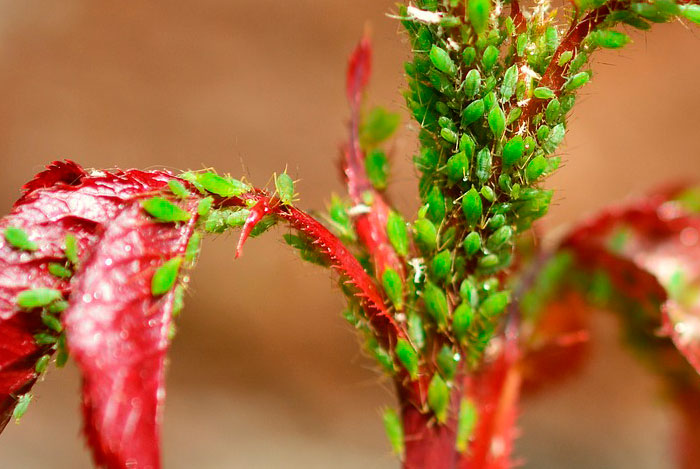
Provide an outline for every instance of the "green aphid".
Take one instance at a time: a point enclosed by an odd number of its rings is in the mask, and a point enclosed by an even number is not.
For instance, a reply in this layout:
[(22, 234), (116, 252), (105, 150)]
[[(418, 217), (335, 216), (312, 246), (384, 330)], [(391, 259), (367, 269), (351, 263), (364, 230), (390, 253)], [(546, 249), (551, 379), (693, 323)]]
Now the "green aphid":
[(408, 313), (407, 322), (407, 331), (409, 336), (411, 340), (418, 350), (420, 350), (424, 348), (426, 341), (426, 335), (422, 319), (420, 315), (414, 312)]
[(454, 130), (447, 128), (442, 128), (440, 132), (441, 137), (446, 141), (452, 144), (456, 143), (458, 139), (458, 135)]
[(486, 111), (490, 112), (497, 104), (498, 99), (497, 98), (496, 93), (493, 91), (489, 91), (489, 92), (485, 94), (483, 98), (485, 110)]
[(169, 201), (160, 197), (154, 197), (141, 202), (142, 206), (147, 213), (159, 221), (168, 223), (177, 222), (184, 222), (190, 220), (190, 214), (186, 211)]
[(457, 230), (455, 226), (451, 226), (444, 230), (440, 233), (439, 238), (438, 249), (451, 249), (456, 241), (456, 234)]
[(175, 179), (168, 180), (168, 185), (170, 190), (175, 196), (179, 198), (184, 199), (188, 198), (191, 194), (183, 184), (179, 181)]
[(416, 164), (419, 165), (419, 169), (424, 170), (434, 169), (438, 166), (440, 154), (435, 149), (431, 148), (427, 148), (423, 147), (421, 151), (420, 155), (415, 158)]
[(190, 238), (186, 247), (185, 256), (185, 263), (191, 266), (195, 262), (199, 253), (201, 244), (202, 237), (200, 232), (195, 231)]
[(394, 249), (400, 256), (405, 257), (408, 253), (409, 242), (406, 224), (403, 218), (397, 212), (391, 211), (387, 220), (387, 235)]
[(472, 137), (465, 133), (461, 135), (459, 143), (459, 150), (465, 153), (468, 158), (470, 159), (474, 156), (476, 145)]
[(454, 310), (453, 316), (452, 329), (457, 339), (462, 343), (466, 338), (474, 319), (474, 310), (468, 301), (464, 301)]
[(199, 216), (202, 217), (208, 215), (211, 209), (213, 202), (213, 198), (209, 196), (204, 198), (199, 201), (197, 211)]
[(399, 113), (390, 112), (378, 106), (371, 109), (369, 113), (364, 117), (360, 127), (359, 134), (361, 146), (365, 148), (373, 147), (383, 142), (391, 137), (397, 129), (400, 123), (400, 117)]
[(28, 251), (35, 251), (38, 249), (38, 245), (34, 242), (30, 240), (28, 235), (23, 229), (15, 227), (7, 227), (4, 231), (4, 237), (7, 242), (13, 247), (17, 249)]
[(487, 223), (487, 227), (490, 231), (494, 231), (500, 228), (505, 224), (506, 220), (505, 216), (501, 213), (497, 213), (490, 217)]
[(209, 233), (223, 233), (227, 227), (226, 222), (227, 212), (222, 210), (214, 210), (206, 217), (204, 225), (204, 230)]
[(564, 123), (557, 125), (553, 127), (543, 142), (542, 145), (543, 150), (548, 154), (553, 153), (561, 143), (565, 137), (566, 133), (566, 129)]
[(35, 372), (39, 374), (44, 373), (48, 367), (50, 360), (50, 355), (46, 354), (39, 358), (35, 364)]
[(415, 241), (423, 251), (430, 252), (435, 249), (437, 240), (437, 230), (434, 224), (430, 220), (423, 218), (417, 220), (414, 224)]
[(78, 251), (78, 244), (77, 239), (74, 235), (70, 233), (66, 235), (64, 242), (64, 253), (66, 258), (73, 266), (77, 266), (79, 262)]
[(522, 57), (524, 54), (528, 41), (527, 35), (528, 34), (524, 33), (519, 35), (516, 39), (516, 51), (517, 55)]
[(198, 181), (198, 175), (191, 171), (180, 173), (179, 178), (187, 181), (195, 187), (201, 194), (205, 194), (206, 192), (202, 186)]
[(233, 211), (227, 214), (225, 220), (225, 224), (230, 227), (234, 228), (238, 228), (243, 226), (248, 218), (250, 214), (250, 210), (246, 209), (241, 209), (239, 210)]
[(570, 77), (565, 85), (565, 91), (572, 91), (577, 89), (585, 85), (590, 79), (590, 74), (587, 72), (580, 72)]
[(447, 104), (441, 101), (439, 101), (435, 103), (435, 108), (438, 113), (442, 116), (446, 116), (451, 113), (451, 111)]
[(492, 45), (489, 45), (483, 52), (482, 60), (482, 64), (483, 68), (487, 71), (491, 70), (498, 60), (499, 56), (499, 49)]
[(561, 105), (559, 100), (555, 98), (550, 101), (547, 106), (545, 110), (545, 118), (547, 122), (551, 124), (555, 124), (559, 119), (561, 115)]
[(439, 93), (449, 98), (453, 98), (455, 95), (455, 89), (454, 84), (451, 78), (437, 70), (433, 69), (428, 74), (428, 78), (433, 88)]
[(491, 0), (470, 0), (467, 4), (467, 15), (470, 22), (476, 33), (479, 34), (483, 33), (486, 29), (488, 25), (491, 7)]
[(500, 139), (503, 135), (505, 131), (506, 123), (506, 117), (503, 110), (496, 104), (491, 110), (488, 115), (488, 124), (496, 139)]
[(489, 186), (483, 186), (480, 191), (480, 192), (484, 199), (492, 203), (495, 199), (495, 193), (494, 189)]
[(697, 24), (700, 24), (700, 5), (692, 4), (686, 5), (679, 5), (680, 10), (680, 14), (687, 19)]
[(519, 199), (521, 189), (521, 185), (519, 183), (515, 183), (511, 188), (510, 193), (511, 198), (515, 200)]
[(517, 65), (513, 65), (509, 68), (508, 68), (504, 74), (503, 79), (501, 85), (501, 95), (504, 100), (508, 100), (514, 95), (518, 77), (518, 69)]
[(551, 129), (548, 125), (544, 124), (538, 128), (536, 133), (537, 139), (540, 142), (544, 142), (547, 138), (548, 137), (551, 130)]
[(501, 292), (496, 292), (488, 296), (480, 305), (480, 311), (486, 318), (493, 318), (503, 313), (510, 300), (510, 294), (506, 291), (499, 291)]
[(46, 333), (38, 333), (33, 336), (34, 340), (37, 345), (52, 345), (57, 343), (58, 340), (59, 339), (52, 334)]
[(58, 300), (60, 301), (55, 301), (50, 304), (46, 307), (46, 310), (51, 314), (58, 314), (64, 311), (68, 308), (69, 304), (67, 301), (63, 300)]
[(468, 67), (472, 65), (473, 64), (476, 57), (476, 51), (473, 46), (472, 48), (471, 46), (465, 48), (462, 53), (462, 59), (464, 64)]
[(454, 76), (456, 72), (457, 68), (454, 62), (447, 51), (433, 44), (430, 51), (429, 56), (432, 63), (437, 69), (446, 74), (450, 76)]
[(476, 407), (468, 398), (463, 398), (460, 403), (460, 408), (458, 416), (455, 447), (459, 453), (463, 453), (467, 450), (470, 439), (476, 425), (478, 414)]
[(59, 290), (48, 288), (40, 287), (22, 291), (17, 296), (15, 301), (18, 306), (23, 309), (30, 309), (48, 306), (51, 303), (62, 299), (62, 294)]
[(461, 298), (470, 305), (474, 308), (478, 305), (479, 299), (478, 289), (474, 283), (471, 279), (467, 278), (462, 281), (459, 292)]
[(464, 110), (462, 114), (462, 124), (466, 126), (478, 121), (483, 117), (485, 110), (485, 105), (483, 99), (479, 99), (470, 103)]
[(446, 202), (442, 192), (438, 186), (434, 186), (430, 191), (426, 199), (426, 202), (428, 206), (427, 218), (436, 224), (441, 224), (445, 217), (446, 213)]
[(537, 146), (536, 140), (531, 135), (527, 135), (524, 140), (524, 144), (525, 154), (529, 156), (533, 153)]
[(463, 248), (467, 257), (470, 257), (477, 253), (481, 248), (481, 237), (478, 232), (472, 230), (464, 239), (463, 244)]
[(526, 168), (525, 174), (527, 180), (531, 182), (536, 180), (544, 174), (547, 168), (547, 163), (546, 158), (542, 155), (537, 155), (529, 162)]
[(452, 265), (452, 258), (450, 250), (444, 250), (434, 256), (431, 262), (431, 271), (434, 278), (438, 280), (443, 281), (447, 279), (451, 271)]
[(403, 338), (399, 338), (396, 344), (395, 351), (396, 356), (407, 371), (412, 380), (418, 379), (419, 359), (417, 352), (407, 340)]
[(459, 355), (456, 355), (452, 348), (445, 344), (438, 353), (436, 357), (436, 362), (440, 371), (440, 372), (446, 381), (452, 381), (456, 373), (457, 365), (459, 362)]
[(47, 267), (50, 274), (56, 277), (65, 279), (70, 278), (73, 274), (72, 270), (71, 270), (64, 265), (56, 262), (50, 262)]
[(445, 116), (441, 116), (438, 120), (438, 124), (439, 124), (441, 128), (448, 128), (454, 131), (456, 131), (457, 128), (455, 124), (449, 117)]
[(573, 56), (573, 52), (570, 50), (565, 50), (559, 57), (557, 64), (561, 67), (562, 67), (566, 64), (571, 60)]
[(386, 268), (382, 275), (382, 285), (388, 297), (398, 312), (399, 311), (403, 310), (404, 304), (404, 298), (403, 283), (399, 274), (393, 268)]
[(278, 220), (276, 217), (269, 215), (263, 217), (255, 226), (251, 231), (250, 236), (254, 238), (259, 236), (263, 234), (277, 224)]
[(480, 183), (483, 184), (487, 182), (491, 175), (492, 161), (492, 156), (490, 151), (488, 147), (484, 147), (477, 153), (476, 157), (476, 161), (475, 174)]
[(275, 177), (275, 185), (278, 197), (283, 204), (288, 205), (292, 205), (294, 197), (294, 182), (290, 176), (286, 173), (283, 173)]
[(403, 426), (400, 417), (394, 409), (388, 408), (384, 412), (382, 418), (386, 433), (393, 451), (397, 455), (401, 456), (404, 454), (405, 448)]
[(438, 422), (442, 424), (446, 422), (448, 416), (449, 400), (450, 395), (448, 386), (438, 373), (435, 373), (432, 378), (428, 388), (428, 405), (435, 415)]
[(462, 199), (462, 210), (468, 226), (473, 227), (477, 225), (481, 219), (483, 211), (483, 204), (479, 192), (473, 187), (465, 193)]
[(467, 155), (464, 151), (461, 151), (449, 158), (446, 164), (446, 171), (448, 179), (453, 183), (463, 181), (467, 179), (469, 174), (469, 159)]
[(629, 36), (621, 32), (613, 30), (599, 30), (590, 34), (588, 37), (592, 44), (603, 48), (616, 49), (622, 48), (631, 41)]
[(551, 56), (557, 49), (559, 45), (559, 40), (557, 28), (553, 26), (548, 26), (545, 31), (544, 39), (545, 45), (545, 49), (547, 56)]
[(499, 265), (500, 261), (498, 255), (494, 254), (487, 254), (479, 259), (478, 264), (478, 268), (485, 270), (489, 270), (494, 268)]
[(429, 281), (425, 285), (423, 293), (423, 297), (427, 311), (438, 326), (438, 329), (444, 330), (447, 325), (447, 321), (449, 313), (447, 299), (445, 293), (440, 287)]
[(55, 363), (57, 368), (63, 368), (67, 362), (69, 357), (69, 351), (67, 346), (66, 335), (64, 331), (58, 338), (56, 342), (56, 358)]
[(498, 185), (502, 192), (507, 193), (511, 192), (512, 186), (512, 180), (509, 174), (505, 173), (500, 173), (498, 181)]
[(42, 323), (47, 327), (52, 330), (56, 332), (61, 333), (63, 329), (63, 327), (60, 320), (51, 314), (46, 311), (42, 311), (41, 316)]
[(517, 163), (523, 155), (525, 150), (525, 145), (523, 139), (521, 135), (516, 135), (504, 145), (502, 153), (502, 163), (504, 167), (510, 167)]
[(554, 91), (547, 87), (537, 87), (533, 92), (534, 97), (540, 99), (551, 99), (555, 97), (556, 96)]
[(451, 16), (443, 16), (440, 21), (440, 25), (445, 28), (454, 28), (460, 26), (462, 23), (460, 18), (459, 17)]
[(26, 393), (27, 394), (20, 395), (14, 408), (12, 416), (13, 419), (18, 422), (23, 416), (25, 414), (32, 399), (32, 394)]
[(183, 259), (182, 257), (174, 257), (161, 265), (156, 271), (152, 278), (151, 285), (151, 292), (153, 296), (160, 296), (166, 294), (172, 289), (176, 282)]
[(571, 61), (569, 65), (569, 73), (573, 75), (577, 73), (588, 61), (589, 57), (588, 53), (580, 49), (579, 49), (574, 57)]
[(178, 317), (184, 308), (185, 287), (182, 285), (177, 285), (174, 291), (172, 308), (171, 313), (172, 317), (174, 318)]
[(223, 177), (211, 172), (208, 172), (197, 175), (197, 180), (206, 191), (222, 197), (237, 197), (250, 190), (249, 186), (238, 180), (228, 177)]
[(512, 227), (508, 225), (504, 225), (496, 230), (487, 240), (486, 246), (489, 250), (494, 251), (498, 250), (505, 245), (511, 240), (513, 235), (513, 231)]
[(477, 69), (471, 69), (467, 74), (463, 83), (463, 91), (465, 96), (470, 99), (474, 98), (478, 92), (481, 85), (481, 75)]
[(389, 170), (389, 164), (385, 153), (380, 149), (372, 149), (367, 155), (365, 159), (365, 166), (367, 174), (371, 184), (378, 190), (382, 190), (386, 189)]

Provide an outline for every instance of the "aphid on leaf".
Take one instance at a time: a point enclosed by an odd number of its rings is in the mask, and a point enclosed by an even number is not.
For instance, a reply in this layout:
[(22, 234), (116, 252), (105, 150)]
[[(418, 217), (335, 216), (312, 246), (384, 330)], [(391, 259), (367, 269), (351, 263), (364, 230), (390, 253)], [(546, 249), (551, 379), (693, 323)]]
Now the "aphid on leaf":
[(208, 215), (211, 209), (213, 202), (213, 198), (210, 196), (204, 198), (199, 201), (197, 210), (199, 217), (203, 217)]
[(457, 142), (458, 136), (458, 134), (454, 131), (446, 127), (441, 129), (440, 134), (442, 138), (448, 142), (453, 144)]
[(46, 311), (42, 311), (41, 316), (42, 323), (47, 327), (52, 330), (56, 332), (61, 333), (63, 329), (63, 327), (59, 319), (52, 315)]
[(458, 452), (462, 453), (467, 450), (469, 441), (475, 427), (477, 421), (478, 415), (477, 409), (470, 399), (463, 398), (460, 403), (460, 408), (458, 416), (456, 440), (456, 448)]
[(496, 139), (500, 139), (503, 135), (505, 131), (505, 125), (506, 117), (502, 109), (496, 104), (491, 110), (488, 115), (488, 124)]
[(483, 53), (482, 60), (482, 65), (484, 70), (488, 71), (495, 65), (498, 60), (499, 56), (499, 49), (492, 45), (486, 47)]
[(396, 356), (407, 371), (412, 380), (418, 379), (418, 370), (419, 358), (417, 353), (408, 341), (403, 338), (399, 338), (396, 345), (395, 350)]
[(56, 342), (56, 358), (55, 363), (58, 368), (63, 368), (67, 362), (69, 355), (69, 353), (66, 342), (66, 335), (64, 331), (58, 338)]
[(403, 455), (405, 449), (403, 427), (399, 416), (395, 410), (387, 407), (383, 414), (383, 422), (387, 436), (392, 447), (393, 452), (398, 455)]
[(557, 63), (561, 67), (562, 67), (571, 60), (573, 56), (573, 52), (570, 50), (565, 50), (560, 56)]
[(159, 221), (168, 223), (175, 222), (184, 222), (190, 219), (189, 213), (167, 200), (160, 197), (152, 197), (141, 202), (142, 206), (147, 213)]
[(292, 205), (294, 197), (294, 182), (290, 176), (286, 172), (279, 175), (275, 175), (275, 184), (277, 193), (279, 198), (283, 204), (288, 205)]
[(481, 238), (478, 232), (472, 230), (464, 239), (463, 244), (463, 248), (467, 257), (470, 257), (477, 253), (481, 248)]
[[(565, 86), (565, 91), (572, 91), (577, 89), (585, 85), (590, 79), (590, 74), (587, 72), (580, 72), (570, 77), (567, 82)], [(581, 55), (581, 53), (578, 54)], [(573, 61), (572, 64), (573, 67)]]
[(555, 97), (556, 96), (554, 92), (554, 91), (547, 87), (539, 87), (534, 90), (533, 94), (535, 98), (542, 99), (551, 99)]
[(403, 310), (404, 302), (403, 282), (399, 274), (393, 268), (386, 268), (382, 275), (382, 285), (384, 290), (397, 311)]
[(484, 199), (490, 202), (493, 202), (495, 198), (495, 191), (489, 186), (483, 186), (480, 192)]
[(168, 180), (168, 185), (170, 190), (175, 196), (179, 198), (184, 199), (188, 198), (191, 194), (181, 182), (175, 179)]
[(53, 262), (48, 264), (48, 271), (54, 276), (60, 278), (69, 278), (72, 276), (73, 272), (62, 264)]
[(447, 51), (433, 44), (430, 51), (429, 56), (432, 63), (437, 69), (446, 74), (450, 76), (455, 75), (457, 68), (454, 62)]
[(501, 95), (505, 101), (509, 100), (515, 92), (515, 89), (518, 77), (518, 69), (517, 65), (513, 65), (504, 73), (501, 88)]
[(476, 165), (475, 174), (478, 180), (483, 184), (489, 179), (491, 175), (492, 161), (492, 156), (490, 151), (488, 147), (484, 147), (477, 153), (476, 158)]
[(485, 110), (485, 105), (483, 99), (479, 99), (470, 103), (464, 110), (462, 114), (462, 124), (466, 126), (471, 124), (479, 120), (483, 117)]
[(465, 180), (468, 176), (469, 172), (469, 159), (464, 151), (460, 151), (448, 159), (446, 166), (446, 172), (449, 180), (453, 183)]
[(468, 72), (462, 85), (464, 94), (468, 98), (473, 98), (478, 92), (481, 85), (481, 75), (477, 69), (473, 68)]
[(222, 197), (237, 197), (250, 190), (249, 186), (238, 180), (228, 177), (223, 177), (211, 172), (208, 172), (197, 175), (197, 180), (205, 190)]
[(510, 140), (504, 145), (502, 155), (502, 163), (504, 167), (508, 167), (512, 166), (521, 158), (524, 153), (525, 149), (525, 145), (522, 136), (518, 135)]
[(476, 145), (474, 141), (471, 136), (466, 133), (461, 135), (459, 143), (459, 150), (465, 153), (469, 160), (474, 156)]
[(446, 280), (450, 273), (452, 265), (452, 258), (450, 250), (443, 250), (434, 257), (433, 258), (431, 264), (431, 271), (435, 279), (442, 281)]
[(413, 227), (415, 235), (416, 242), (423, 251), (429, 252), (435, 249), (437, 240), (437, 230), (434, 224), (430, 220), (423, 218), (416, 220)]
[(41, 345), (51, 345), (57, 343), (58, 339), (54, 335), (46, 333), (36, 333), (33, 337), (36, 344)]
[(49, 364), (50, 360), (50, 355), (46, 354), (44, 355), (38, 359), (35, 365), (35, 369), (36, 373), (40, 374), (45, 372)]
[(436, 357), (436, 362), (440, 371), (440, 372), (446, 381), (452, 381), (455, 375), (458, 362), (459, 362), (459, 355), (454, 352), (448, 345), (443, 345)]
[(382, 190), (386, 189), (389, 170), (389, 164), (385, 153), (380, 149), (372, 149), (367, 155), (365, 159), (365, 166), (367, 174), (371, 184), (378, 190)]
[(491, 0), (472, 0), (467, 3), (467, 8), (468, 18), (474, 29), (477, 34), (481, 34), (486, 30), (489, 20), (491, 5)]
[(474, 316), (474, 310), (468, 301), (464, 301), (454, 310), (453, 316), (452, 329), (456, 337), (460, 342), (464, 341), (473, 322)]
[(432, 378), (428, 388), (428, 405), (435, 415), (439, 423), (444, 424), (447, 420), (449, 404), (449, 388), (445, 382), (438, 373), (435, 373)]
[(527, 180), (531, 182), (536, 180), (543, 175), (547, 167), (547, 161), (543, 155), (537, 155), (529, 162), (526, 168), (525, 174)]
[(480, 221), (483, 211), (483, 204), (479, 192), (473, 187), (465, 193), (462, 199), (462, 210), (468, 226), (473, 227)]
[(47, 311), (52, 314), (58, 314), (64, 311), (68, 308), (69, 304), (67, 301), (63, 300), (58, 300), (60, 301), (55, 301), (51, 303), (51, 304), (47, 306)]
[(27, 309), (31, 309), (39, 307), (43, 307), (48, 305), (55, 301), (62, 299), (62, 294), (59, 290), (48, 288), (40, 287), (22, 291), (17, 296), (15, 301), (20, 308)]
[(180, 267), (184, 258), (180, 257), (174, 257), (161, 265), (156, 271), (151, 282), (151, 292), (153, 296), (160, 296), (170, 291), (176, 283)]
[(505, 309), (510, 299), (510, 294), (506, 291), (499, 292), (496, 292), (487, 297), (480, 305), (480, 311), (485, 317), (490, 318), (500, 315)]
[(393, 211), (389, 214), (387, 221), (387, 235), (396, 252), (401, 256), (405, 257), (408, 253), (409, 240), (405, 220), (397, 213)]
[(186, 264), (193, 264), (196, 260), (200, 250), (201, 243), (202, 237), (200, 231), (194, 231), (186, 247), (185, 256), (185, 260)]
[(25, 414), (32, 399), (32, 394), (27, 393), (18, 397), (17, 402), (13, 411), (13, 419), (18, 422), (23, 416)]
[(4, 237), (7, 242), (13, 247), (17, 249), (28, 251), (35, 251), (38, 249), (38, 245), (34, 242), (30, 240), (28, 235), (23, 229), (15, 227), (7, 227), (4, 231)]
[(498, 250), (510, 241), (513, 235), (513, 230), (511, 226), (505, 225), (497, 229), (487, 240), (486, 246), (489, 250), (494, 251)]
[(423, 293), (423, 297), (427, 311), (440, 329), (442, 330), (446, 328), (448, 315), (449, 313), (447, 299), (444, 292), (440, 287), (429, 281), (425, 285)]
[(426, 335), (423, 324), (423, 321), (420, 315), (414, 312), (408, 313), (407, 324), (407, 331), (409, 336), (411, 340), (418, 350), (420, 350), (424, 348), (426, 341)]
[(64, 253), (68, 261), (75, 266), (77, 266), (79, 262), (78, 251), (78, 246), (77, 239), (74, 235), (70, 233), (66, 235), (64, 243)]

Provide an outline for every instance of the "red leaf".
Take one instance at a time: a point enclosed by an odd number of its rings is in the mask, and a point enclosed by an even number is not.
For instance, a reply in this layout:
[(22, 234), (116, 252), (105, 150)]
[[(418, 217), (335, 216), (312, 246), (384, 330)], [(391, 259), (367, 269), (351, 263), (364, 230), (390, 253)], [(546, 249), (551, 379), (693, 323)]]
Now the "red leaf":
[(85, 431), (97, 464), (113, 468), (135, 467), (156, 469), (160, 467), (159, 440), (160, 417), (165, 394), (164, 385), (164, 366), (174, 293), (155, 298), (151, 293), (151, 279), (156, 269), (165, 260), (183, 254), (193, 230), (197, 204), (191, 201), (188, 208), (193, 217), (187, 225), (160, 223), (146, 215), (137, 201), (126, 206), (106, 228), (96, 247), (86, 260), (76, 285), (71, 306), (66, 312), (64, 319), (69, 347), (83, 374), (83, 408), (85, 416)]
[(371, 64), (372, 52), (371, 43), (369, 38), (366, 34), (356, 47), (350, 57), (346, 77), (346, 89), (347, 97), (353, 107), (359, 106), (362, 95), (368, 83), (371, 73)]

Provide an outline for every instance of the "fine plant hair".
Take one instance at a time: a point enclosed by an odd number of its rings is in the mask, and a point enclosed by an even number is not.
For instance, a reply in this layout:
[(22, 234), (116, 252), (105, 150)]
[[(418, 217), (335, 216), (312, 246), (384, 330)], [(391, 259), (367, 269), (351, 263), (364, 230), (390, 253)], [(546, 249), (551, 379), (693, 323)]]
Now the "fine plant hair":
[(405, 105), (417, 127), (418, 151), (413, 155), (421, 207), (414, 213), (399, 213), (387, 196), (391, 165), (386, 144), (400, 124), (399, 114), (380, 107), (367, 109), (362, 102), (370, 78), (372, 50), (369, 37), (363, 37), (350, 56), (345, 84), (350, 120), (340, 162), (347, 195), (331, 197), (324, 215), (316, 217), (299, 208), (294, 179), (285, 171), (274, 175), (269, 189), (213, 170), (183, 172), (85, 169), (70, 160), (54, 161), (25, 185), (10, 214), (0, 220), (0, 429), (23, 416), (30, 406), (33, 386), (53, 364), (60, 369), (72, 357), (82, 374), (83, 431), (97, 468), (160, 468), (160, 417), (164, 401), (165, 359), (203, 236), (239, 230), (235, 253), (240, 256), (247, 241), (284, 224), (283, 239), (304, 260), (331, 270), (348, 305), (341, 315), (355, 329), (365, 351), (394, 386), (397, 405), (382, 414), (390, 446), (406, 469), (506, 469), (523, 455), (513, 455), (519, 397), (566, 377), (581, 366), (587, 348), (590, 311), (602, 308), (618, 314), (628, 344), (663, 384), (664, 395), (682, 417), (675, 441), (678, 467), (689, 469), (700, 466), (700, 243), (700, 188), (685, 184), (667, 185), (633, 201), (610, 207), (578, 224), (546, 246), (532, 224), (546, 214), (554, 193), (542, 184), (559, 167), (562, 144), (577, 95), (594, 76), (588, 62), (599, 49), (620, 49), (630, 42), (626, 29), (650, 30), (653, 24), (674, 21), (700, 24), (700, 6), (696, 0), (574, 0), (555, 9), (545, 0), (530, 4), (484, 0), (417, 0), (397, 6), (391, 14), (402, 26), (413, 56), (405, 65)]

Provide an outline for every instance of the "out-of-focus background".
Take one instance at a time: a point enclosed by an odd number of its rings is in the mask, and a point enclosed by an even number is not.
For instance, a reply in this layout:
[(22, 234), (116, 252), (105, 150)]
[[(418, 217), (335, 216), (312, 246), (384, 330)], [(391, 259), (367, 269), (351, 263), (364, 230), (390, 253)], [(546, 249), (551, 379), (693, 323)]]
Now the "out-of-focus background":
[[(87, 167), (197, 168), (209, 165), (264, 186), (272, 173), (287, 168), (297, 179), (303, 208), (322, 208), (332, 191), (343, 192), (335, 170), (338, 147), (345, 134), (344, 72), (346, 58), (368, 23), (375, 43), (375, 69), (369, 102), (401, 110), (402, 63), (408, 50), (396, 21), (386, 16), (396, 8), (392, 0), (227, 0), (148, 2), (97, 2), (86, 0), (0, 2), (0, 209), (6, 214), (22, 183), (53, 159), (69, 157)], [(234, 238), (208, 239), (191, 285), (191, 295), (172, 349), (163, 437), (165, 468), (396, 468), (379, 419), (381, 407), (392, 404), (390, 386), (361, 354), (355, 337), (339, 316), (343, 301), (325, 271), (302, 263), (273, 234), (250, 242), (242, 259), (233, 263)], [(635, 43), (621, 51), (596, 55), (595, 80), (582, 91), (564, 148), (565, 165), (548, 183), (559, 192), (545, 225), (554, 229), (610, 201), (640, 192), (664, 180), (699, 176), (698, 127), (700, 120), (700, 32), (678, 23), (656, 27), (649, 37), (634, 33)], [(592, 359), (580, 376), (523, 404), (518, 452), (528, 468), (671, 468), (672, 414), (663, 406), (656, 384), (633, 358), (619, 350), (616, 322), (603, 315), (597, 318)], [(91, 467), (79, 434), (78, 375), (72, 365), (62, 372), (53, 371), (36, 387), (35, 401), (19, 425), (10, 424), (0, 439), (0, 467), (14, 469)], [(400, 208), (413, 211), (417, 205), (410, 159), (414, 148), (414, 131), (408, 124), (396, 139), (392, 195)]]

